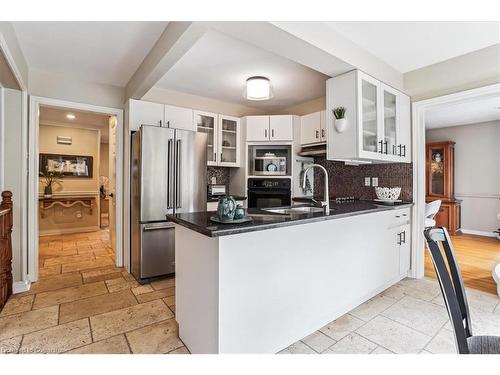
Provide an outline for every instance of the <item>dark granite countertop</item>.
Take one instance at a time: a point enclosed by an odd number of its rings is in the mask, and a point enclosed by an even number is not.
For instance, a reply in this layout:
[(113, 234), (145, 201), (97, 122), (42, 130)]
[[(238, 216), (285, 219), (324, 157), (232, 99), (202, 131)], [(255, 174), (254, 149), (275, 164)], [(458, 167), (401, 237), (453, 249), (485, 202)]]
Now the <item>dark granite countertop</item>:
[(411, 207), (414, 203), (400, 203), (390, 206), (378, 204), (371, 201), (351, 201), (353, 202), (337, 203), (332, 202), (330, 206), (331, 210), (330, 215), (326, 215), (322, 212), (308, 213), (278, 214), (272, 213), (257, 209), (248, 209), (246, 213), (254, 219), (250, 222), (239, 224), (220, 224), (210, 221), (210, 217), (214, 215), (214, 212), (203, 212), (183, 213), (172, 215), (167, 215), (168, 220), (203, 234), (210, 237), (215, 237), (282, 227), (335, 219), (352, 216), (407, 207)]
[[(242, 201), (247, 199), (247, 197), (243, 196), (228, 194), (228, 195), (233, 197), (236, 201)], [(218, 202), (219, 197), (215, 196), (215, 197), (208, 196), (207, 198), (207, 202)]]

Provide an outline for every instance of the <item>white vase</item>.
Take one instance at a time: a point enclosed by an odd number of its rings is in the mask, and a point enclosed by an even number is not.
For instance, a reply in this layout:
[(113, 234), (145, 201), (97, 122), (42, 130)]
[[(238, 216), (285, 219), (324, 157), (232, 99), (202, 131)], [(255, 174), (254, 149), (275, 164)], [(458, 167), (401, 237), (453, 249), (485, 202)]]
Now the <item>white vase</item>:
[(345, 131), (347, 127), (347, 122), (346, 118), (342, 118), (340, 119), (335, 119), (335, 123), (334, 123), (336, 131), (339, 133), (341, 133)]

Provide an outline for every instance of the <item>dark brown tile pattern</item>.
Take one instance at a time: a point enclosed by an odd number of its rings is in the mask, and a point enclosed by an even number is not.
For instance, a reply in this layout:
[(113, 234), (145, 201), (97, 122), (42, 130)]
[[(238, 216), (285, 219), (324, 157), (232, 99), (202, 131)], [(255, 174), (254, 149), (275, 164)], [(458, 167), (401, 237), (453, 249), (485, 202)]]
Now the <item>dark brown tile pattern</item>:
[(215, 176), (217, 180), (217, 184), (225, 184), (227, 189), (229, 187), (230, 179), (230, 169), (227, 167), (220, 167), (208, 166), (207, 169), (207, 184), (211, 184), (211, 178)]
[[(377, 164), (354, 166), (345, 165), (344, 162), (332, 161), (328, 160), (324, 157), (315, 158), (315, 163), (322, 165), (327, 169), (329, 176), (329, 190), (330, 198), (345, 197), (353, 197), (357, 199), (367, 199), (371, 200), (376, 198), (374, 187), (364, 187), (364, 177), (378, 177), (378, 185), (385, 187), (395, 187), (400, 186), (402, 189), (400, 198), (406, 201), (413, 201), (412, 186), (412, 164), (403, 163)], [(316, 168), (314, 177), (315, 195), (323, 196), (323, 174)]]

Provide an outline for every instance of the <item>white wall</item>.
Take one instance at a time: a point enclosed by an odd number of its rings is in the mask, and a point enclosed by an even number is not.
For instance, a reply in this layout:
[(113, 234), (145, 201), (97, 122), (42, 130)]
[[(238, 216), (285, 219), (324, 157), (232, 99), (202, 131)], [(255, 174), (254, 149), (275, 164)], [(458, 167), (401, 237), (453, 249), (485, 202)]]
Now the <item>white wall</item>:
[(18, 42), (17, 36), (11, 22), (7, 22), (3, 21), (5, 22), (0, 22), (0, 41), (3, 49), (7, 50), (9, 51), (4, 51), (4, 54), (8, 54), (14, 63), (20, 78), (25, 86), (27, 86), (28, 80), (28, 66), (24, 56)]
[(116, 108), (124, 108), (124, 89), (116, 86), (78, 81), (44, 72), (34, 69), (29, 69), (29, 85), (28, 90), (30, 95), (39, 96), (95, 105)]
[(496, 214), (500, 212), (500, 121), (482, 123), (426, 130), (426, 142), (449, 141), (455, 141), (455, 197), (462, 200), (462, 229), (489, 232), (497, 229), (500, 225), (496, 218)]
[(13, 192), (13, 224), (12, 241), (13, 263), (12, 265), (14, 282), (22, 280), (22, 266), (21, 262), (22, 256), (21, 250), (22, 242), (22, 235), (26, 233), (26, 228), (22, 228), (22, 223), (21, 219), (22, 211), (26, 209), (27, 202), (23, 200), (23, 185), (22, 160), (25, 160), (22, 154), (23, 150), (23, 144), (27, 140), (23, 139), (22, 114), (23, 107), (21, 91), (10, 89), (4, 89), (4, 110), (5, 126), (4, 133), (5, 137), (4, 150), (5, 161), (4, 166), (4, 184), (3, 189)]
[(410, 72), (405, 73), (403, 77), (404, 81), (404, 91), (411, 96), (412, 101), (416, 101), (449, 94), (470, 89), (481, 87), (500, 82), (500, 44), (485, 48)]

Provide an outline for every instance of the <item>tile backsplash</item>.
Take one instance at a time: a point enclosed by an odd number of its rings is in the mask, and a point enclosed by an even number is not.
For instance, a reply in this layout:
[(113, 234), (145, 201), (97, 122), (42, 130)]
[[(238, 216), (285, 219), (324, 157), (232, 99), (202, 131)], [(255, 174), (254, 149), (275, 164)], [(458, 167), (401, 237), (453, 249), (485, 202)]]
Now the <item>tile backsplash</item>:
[(229, 187), (230, 179), (230, 169), (227, 167), (221, 167), (207, 166), (207, 185), (211, 185), (211, 178), (216, 176), (217, 184), (222, 184), (226, 185), (227, 189)]
[[(403, 163), (381, 164), (374, 164), (355, 166), (346, 165), (342, 162), (332, 161), (328, 160), (324, 157), (317, 157), (314, 162), (321, 165), (328, 171), (329, 179), (329, 192), (330, 198), (343, 197), (354, 197), (358, 199), (375, 199), (376, 197), (373, 186), (364, 186), (365, 177), (378, 177), (378, 186), (387, 187), (393, 187), (400, 186), (402, 189), (400, 199), (407, 201), (413, 201), (412, 190), (412, 164)], [(321, 171), (316, 168), (314, 178), (315, 195), (319, 196), (323, 196), (323, 175)]]

